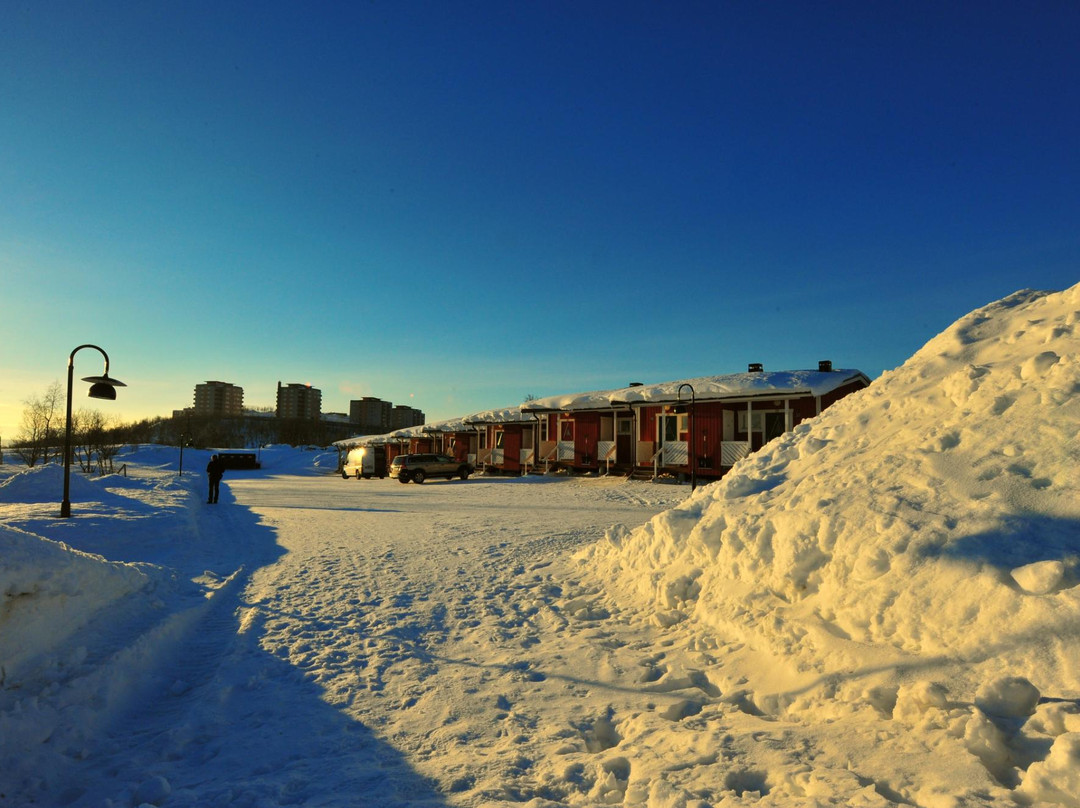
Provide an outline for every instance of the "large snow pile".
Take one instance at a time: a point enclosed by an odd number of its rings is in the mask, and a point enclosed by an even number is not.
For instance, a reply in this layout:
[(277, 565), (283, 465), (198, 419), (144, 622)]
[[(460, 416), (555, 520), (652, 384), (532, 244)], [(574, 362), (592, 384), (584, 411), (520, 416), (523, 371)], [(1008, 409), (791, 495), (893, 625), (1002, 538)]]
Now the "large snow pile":
[[(756, 710), (781, 717), (829, 718), (829, 710), (874, 708), (886, 718), (960, 738), (1002, 784), (1023, 781), (1019, 795), (1080, 805), (1080, 722), (1075, 705), (1080, 692), (1080, 441), (1080, 285), (1059, 293), (1024, 291), (973, 312), (936, 337), (900, 367), (737, 465), (728, 476), (632, 533), (617, 530), (585, 556), (621, 604), (650, 603), (655, 624), (697, 628), (704, 641), (740, 642), (756, 691), (746, 696)], [(1019, 721), (1035, 713), (1026, 730), (1055, 740), (1050, 754), (1023, 773), (1024, 762), (1002, 721)]]

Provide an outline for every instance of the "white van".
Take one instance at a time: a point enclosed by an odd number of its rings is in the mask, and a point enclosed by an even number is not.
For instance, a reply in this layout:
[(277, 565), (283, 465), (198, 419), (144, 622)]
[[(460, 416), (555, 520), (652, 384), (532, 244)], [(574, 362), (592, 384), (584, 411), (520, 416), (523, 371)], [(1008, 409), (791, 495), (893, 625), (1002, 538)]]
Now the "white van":
[(341, 471), (343, 479), (347, 479), (351, 477), (369, 479), (374, 475), (381, 479), (386, 476), (386, 457), (385, 446), (369, 446), (367, 447), (357, 447), (350, 450)]

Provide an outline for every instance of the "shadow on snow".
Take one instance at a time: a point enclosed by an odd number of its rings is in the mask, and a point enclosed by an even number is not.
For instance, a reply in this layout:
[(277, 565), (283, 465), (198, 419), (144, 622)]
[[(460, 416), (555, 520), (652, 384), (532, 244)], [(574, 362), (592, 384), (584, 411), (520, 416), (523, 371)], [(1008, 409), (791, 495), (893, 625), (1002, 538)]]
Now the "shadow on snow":
[[(379, 739), (369, 728), (327, 703), (319, 686), (302, 670), (259, 646), (267, 614), (244, 600), (252, 574), (282, 557), (275, 530), (236, 500), (223, 484), (219, 505), (206, 505), (201, 475), (179, 483), (190, 491), (186, 502), (156, 509), (136, 508), (139, 526), (119, 525), (111, 496), (96, 503), (77, 503), (73, 520), (42, 519), (26, 528), (117, 561), (143, 561), (156, 553), (154, 563), (174, 571), (178, 589), (164, 596), (171, 603), (149, 631), (145, 611), (128, 625), (139, 629), (111, 641), (127, 647), (101, 654), (105, 663), (136, 648), (147, 658), (136, 670), (118, 665), (115, 673), (131, 679), (131, 687), (83, 729), (80, 750), (58, 748), (33, 756), (57, 768), (50, 776), (34, 778), (27, 797), (77, 808), (119, 800), (123, 804), (138, 804), (165, 787), (168, 805), (274, 806), (299, 804), (325, 806), (445, 806), (436, 784), (416, 772), (398, 750)], [(118, 529), (143, 540), (117, 538)], [(207, 591), (192, 582), (197, 580), (217, 586)], [(43, 746), (64, 740), (45, 738)]]

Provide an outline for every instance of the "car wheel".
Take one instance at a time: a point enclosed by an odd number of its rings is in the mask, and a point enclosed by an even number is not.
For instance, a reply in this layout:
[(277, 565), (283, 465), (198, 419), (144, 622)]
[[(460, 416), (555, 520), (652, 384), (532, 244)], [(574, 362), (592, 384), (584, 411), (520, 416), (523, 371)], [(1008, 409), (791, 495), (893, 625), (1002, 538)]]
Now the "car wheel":
[(362, 475), (360, 470), (357, 470), (355, 474), (356, 479), (361, 479)]
[(341, 475), (343, 479), (348, 479), (348, 475), (346, 471), (344, 470), (342, 470)]
[(470, 474), (470, 470), (466, 467), (462, 467), (459, 472), (461, 480), (467, 480)]
[(409, 482), (409, 477), (407, 473), (401, 473), (398, 478), (399, 482), (405, 484)]
[(421, 484), (425, 481), (426, 477), (425, 472), (421, 469), (419, 469), (413, 473), (413, 479), (416, 483)]

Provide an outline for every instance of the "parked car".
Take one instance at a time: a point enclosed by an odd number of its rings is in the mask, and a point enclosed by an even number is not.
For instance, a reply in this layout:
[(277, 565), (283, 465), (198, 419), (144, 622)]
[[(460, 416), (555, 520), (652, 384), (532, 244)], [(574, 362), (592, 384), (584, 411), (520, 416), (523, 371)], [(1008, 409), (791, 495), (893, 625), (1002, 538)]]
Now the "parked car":
[(261, 469), (261, 464), (258, 460), (256, 452), (232, 451), (221, 451), (217, 453), (225, 469), (234, 470)]
[(471, 465), (442, 454), (409, 454), (396, 456), (390, 465), (390, 476), (404, 483), (411, 481), (422, 484), (427, 478), (438, 477), (467, 479), (474, 469)]

